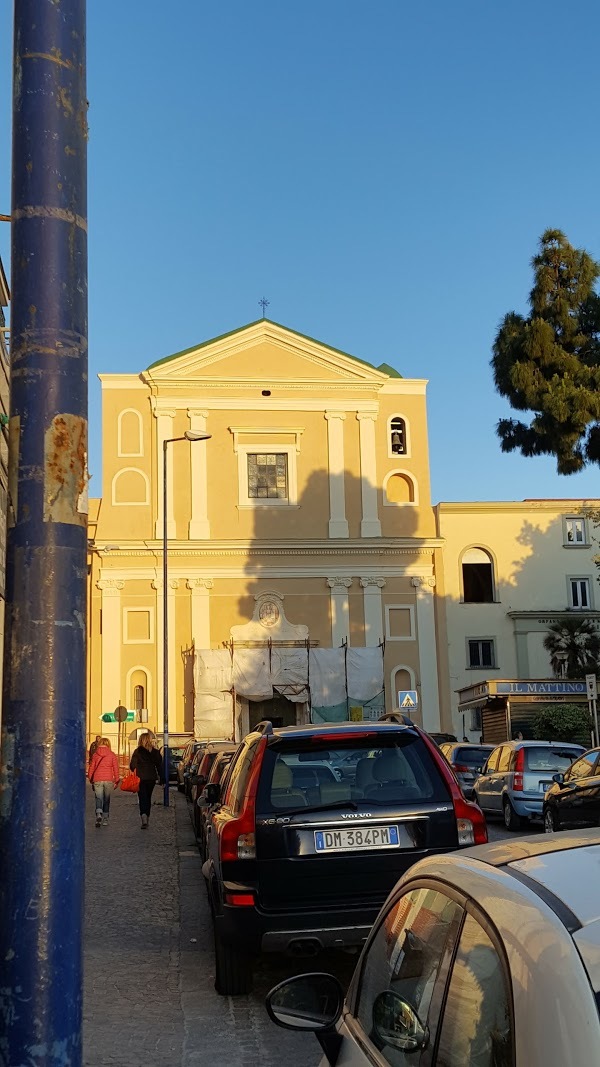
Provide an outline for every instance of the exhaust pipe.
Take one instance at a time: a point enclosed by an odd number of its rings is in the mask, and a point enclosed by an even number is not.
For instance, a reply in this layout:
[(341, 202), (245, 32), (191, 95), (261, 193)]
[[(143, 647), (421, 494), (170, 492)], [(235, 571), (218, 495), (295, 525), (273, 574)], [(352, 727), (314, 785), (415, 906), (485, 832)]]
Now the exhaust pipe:
[(290, 942), (288, 946), (288, 952), (295, 957), (314, 957), (321, 951), (322, 947), (321, 943), (317, 939), (311, 938), (299, 938)]

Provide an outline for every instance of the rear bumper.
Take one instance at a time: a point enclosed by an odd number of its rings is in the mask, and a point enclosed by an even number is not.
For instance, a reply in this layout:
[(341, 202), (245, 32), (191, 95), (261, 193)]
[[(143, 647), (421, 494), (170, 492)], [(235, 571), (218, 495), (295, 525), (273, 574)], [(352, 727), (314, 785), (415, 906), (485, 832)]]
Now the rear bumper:
[(280, 915), (266, 912), (258, 907), (224, 905), (221, 914), (215, 916), (215, 925), (222, 940), (252, 954), (263, 952), (290, 952), (313, 954), (325, 948), (343, 949), (356, 947), (361, 948), (365, 941), (384, 901), (380, 904), (330, 911), (286, 912)]
[(519, 795), (512, 792), (508, 794), (515, 811), (520, 817), (535, 818), (541, 818), (543, 811), (544, 796), (541, 792), (539, 795)]
[(263, 934), (261, 942), (261, 952), (297, 952), (301, 954), (304, 950), (307, 954), (325, 949), (342, 949), (356, 947), (362, 947), (366, 941), (373, 923), (363, 926), (341, 926), (328, 929), (318, 928), (299, 931), (297, 929), (287, 930), (269, 931)]

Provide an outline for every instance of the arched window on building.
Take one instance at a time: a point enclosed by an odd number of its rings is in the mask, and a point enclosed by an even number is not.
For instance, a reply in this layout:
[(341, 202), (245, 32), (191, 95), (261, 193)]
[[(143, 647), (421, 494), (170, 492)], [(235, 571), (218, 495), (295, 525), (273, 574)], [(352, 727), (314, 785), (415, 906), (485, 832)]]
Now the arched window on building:
[(117, 454), (121, 457), (143, 455), (143, 426), (141, 413), (135, 409), (125, 409), (118, 415), (117, 430)]
[(407, 440), (405, 420), (399, 416), (395, 416), (390, 421), (390, 451), (392, 455), (407, 455)]
[(475, 547), (465, 551), (462, 557), (462, 575), (463, 603), (492, 603), (495, 599), (495, 587), (493, 561), (488, 552), (481, 548)]
[(151, 680), (149, 672), (142, 666), (132, 667), (128, 673), (126, 687), (128, 704), (128, 708), (136, 711), (136, 718), (138, 722), (147, 723), (149, 716), (149, 706), (152, 700), (151, 687)]
[(150, 498), (150, 484), (147, 474), (137, 468), (123, 468), (114, 475), (112, 482), (112, 505), (148, 505)]
[(383, 480), (384, 499), (383, 500), (384, 505), (391, 506), (410, 504), (418, 504), (418, 498), (417, 485), (413, 476), (406, 471), (390, 471)]

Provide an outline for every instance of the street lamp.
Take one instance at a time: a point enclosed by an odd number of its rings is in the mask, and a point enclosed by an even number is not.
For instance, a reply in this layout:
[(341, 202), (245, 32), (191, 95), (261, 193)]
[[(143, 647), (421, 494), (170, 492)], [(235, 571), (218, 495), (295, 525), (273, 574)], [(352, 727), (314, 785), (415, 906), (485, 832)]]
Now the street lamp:
[(164, 806), (169, 807), (169, 743), (168, 706), (169, 677), (168, 636), (168, 602), (167, 587), (168, 565), (168, 525), (167, 512), (168, 490), (167, 465), (167, 449), (169, 444), (185, 440), (191, 443), (210, 439), (211, 435), (194, 433), (193, 431), (186, 431), (183, 436), (164, 440), (163, 445), (163, 770), (165, 782), (164, 787)]

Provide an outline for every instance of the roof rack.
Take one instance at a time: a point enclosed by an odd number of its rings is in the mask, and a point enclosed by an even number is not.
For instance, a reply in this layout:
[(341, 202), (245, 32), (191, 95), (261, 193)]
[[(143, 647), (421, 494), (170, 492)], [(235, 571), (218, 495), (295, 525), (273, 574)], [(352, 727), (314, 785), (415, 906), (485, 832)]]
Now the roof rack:
[(273, 734), (273, 726), (271, 720), (263, 720), (258, 723), (254, 727), (252, 732), (257, 732), (269, 735)]

